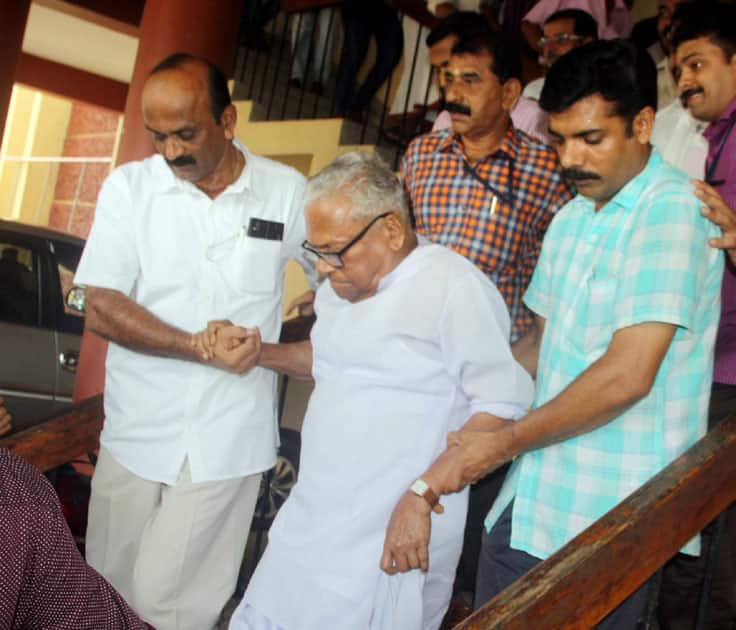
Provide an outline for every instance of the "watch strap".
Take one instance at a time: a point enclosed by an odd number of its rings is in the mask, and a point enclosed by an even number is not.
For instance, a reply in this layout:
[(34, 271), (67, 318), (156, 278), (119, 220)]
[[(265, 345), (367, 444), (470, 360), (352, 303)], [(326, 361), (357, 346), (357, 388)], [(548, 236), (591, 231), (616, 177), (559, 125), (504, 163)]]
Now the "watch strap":
[(432, 509), (439, 503), (439, 497), (424, 479), (419, 478), (414, 481), (410, 487), (410, 490), (415, 494), (425, 499)]

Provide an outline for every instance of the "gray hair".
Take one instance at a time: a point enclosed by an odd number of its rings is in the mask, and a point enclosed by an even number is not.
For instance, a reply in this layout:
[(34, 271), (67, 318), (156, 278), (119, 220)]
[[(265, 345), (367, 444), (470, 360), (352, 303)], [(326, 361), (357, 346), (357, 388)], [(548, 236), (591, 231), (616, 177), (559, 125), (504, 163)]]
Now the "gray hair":
[(360, 151), (351, 151), (340, 156), (309, 180), (305, 192), (305, 205), (333, 194), (345, 194), (353, 203), (351, 215), (357, 218), (371, 219), (385, 212), (394, 212), (408, 222), (409, 215), (405, 192), (399, 179), (379, 157)]

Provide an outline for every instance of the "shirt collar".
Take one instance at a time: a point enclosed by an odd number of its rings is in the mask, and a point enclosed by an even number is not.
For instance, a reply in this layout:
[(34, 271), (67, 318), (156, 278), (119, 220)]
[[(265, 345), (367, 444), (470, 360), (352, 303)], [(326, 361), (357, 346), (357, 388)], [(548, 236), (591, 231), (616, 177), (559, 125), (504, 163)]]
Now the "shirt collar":
[(711, 144), (725, 128), (728, 124), (730, 120), (736, 116), (736, 96), (731, 101), (718, 120), (709, 124), (703, 133), (703, 134)]
[[(238, 139), (233, 139), (233, 145), (244, 155), (245, 161), (244, 167), (237, 179), (224, 190), (221, 194), (232, 193), (240, 193), (246, 190), (250, 191), (258, 198), (260, 198), (254, 188), (255, 179), (253, 175), (254, 167), (254, 163), (251, 152)], [(173, 192), (177, 191), (191, 193), (202, 193), (193, 183), (176, 177), (172, 170), (165, 162), (162, 155), (157, 156), (161, 161), (164, 172), (161, 181), (162, 192)]]
[(615, 204), (626, 209), (632, 209), (638, 204), (645, 188), (654, 176), (653, 171), (657, 169), (662, 162), (662, 158), (657, 149), (652, 148), (650, 156), (645, 166), (640, 173), (626, 183), (606, 205)]
[[(521, 140), (519, 135), (511, 123), (510, 123), (502, 141), (498, 148), (483, 160), (495, 157), (503, 157), (517, 160), (520, 154), (520, 146)], [(454, 134), (451, 129), (446, 131), (444, 136), (440, 141), (438, 147), (438, 151), (445, 152), (452, 151), (456, 152), (464, 157), (463, 146), (459, 134)]]

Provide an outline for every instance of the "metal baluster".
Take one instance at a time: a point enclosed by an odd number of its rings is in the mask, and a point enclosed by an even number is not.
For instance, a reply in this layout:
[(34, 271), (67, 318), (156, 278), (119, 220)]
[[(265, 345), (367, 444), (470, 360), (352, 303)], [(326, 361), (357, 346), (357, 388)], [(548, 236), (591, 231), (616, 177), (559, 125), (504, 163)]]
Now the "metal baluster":
[[(325, 40), (325, 44), (320, 65), (318, 79), (322, 86), (324, 94), (326, 86), (322, 81), (325, 63), (326, 62), (327, 54), (331, 54), (330, 49), (332, 29), (336, 10), (334, 7), (329, 8), (330, 15)], [(318, 105), (320, 98), (320, 94), (315, 94), (315, 100), (312, 114), (312, 118), (317, 118)]]
[(282, 40), (280, 45), (271, 89), (271, 93), (267, 109), (266, 120), (270, 120), (270, 116), (275, 95), (278, 78), (280, 75), (282, 69), (281, 64), (284, 49), (287, 43), (289, 30), (291, 19), (291, 15), (285, 15), (285, 23), (282, 35)]
[[(290, 89), (289, 80), (295, 59), (294, 49), (292, 51), (291, 58), (291, 62), (289, 65), (289, 69), (287, 78), (286, 91), (284, 96), (284, 100), (280, 120), (285, 120), (288, 101), (288, 97)], [(303, 13), (299, 13), (297, 19), (297, 29), (296, 27), (297, 37), (301, 30)]]
[[(420, 23), (417, 34), (409, 79), (402, 118), (401, 129), (401, 136), (407, 138), (409, 134), (407, 132), (407, 123), (409, 102), (411, 98), (414, 76), (423, 27)], [(397, 153), (394, 169), (398, 166), (398, 151)], [(407, 142), (403, 142), (404, 146), (406, 146)]]
[(261, 81), (260, 93), (259, 98), (259, 103), (264, 103), (264, 94), (265, 86), (268, 74), (268, 70), (270, 65), (271, 55), (268, 53), (271, 51), (264, 51), (266, 56), (266, 63), (264, 67), (263, 74)]
[[(396, 69), (395, 67), (391, 73), (390, 73), (386, 83), (386, 88), (384, 94), (384, 100), (381, 117), (376, 139), (376, 146), (379, 146), (383, 135), (383, 129), (388, 110), (388, 105), (390, 97), (393, 78), (393, 76)], [(404, 14), (400, 14), (400, 23), (403, 33)]]
[[(309, 45), (307, 58), (302, 79), (302, 83), (297, 110), (296, 119), (300, 119), (301, 115), (302, 107), (304, 100), (308, 79), (310, 72), (314, 55), (313, 53), (314, 37), (317, 26), (317, 16), (315, 12), (312, 21), (312, 26), (309, 38)], [(297, 43), (299, 39), (297, 35)]]

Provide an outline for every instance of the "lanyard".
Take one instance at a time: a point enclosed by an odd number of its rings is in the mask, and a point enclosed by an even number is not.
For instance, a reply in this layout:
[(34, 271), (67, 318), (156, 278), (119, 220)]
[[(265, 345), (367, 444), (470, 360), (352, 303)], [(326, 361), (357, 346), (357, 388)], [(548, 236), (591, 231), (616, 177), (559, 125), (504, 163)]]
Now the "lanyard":
[(736, 122), (736, 114), (732, 114), (727, 127), (726, 131), (713, 160), (707, 169), (706, 176), (706, 183), (712, 182), (716, 172), (716, 170), (725, 147)]
[[(495, 197), (501, 199), (513, 207), (514, 197), (515, 160), (511, 157), (502, 154), (498, 157), (502, 157), (508, 162), (509, 172), (509, 190), (507, 194), (500, 191), (487, 180), (480, 175), (474, 167), (463, 161), (464, 172), (469, 175), (484, 187), (488, 191), (492, 193)], [(493, 206), (495, 210), (495, 201)]]

